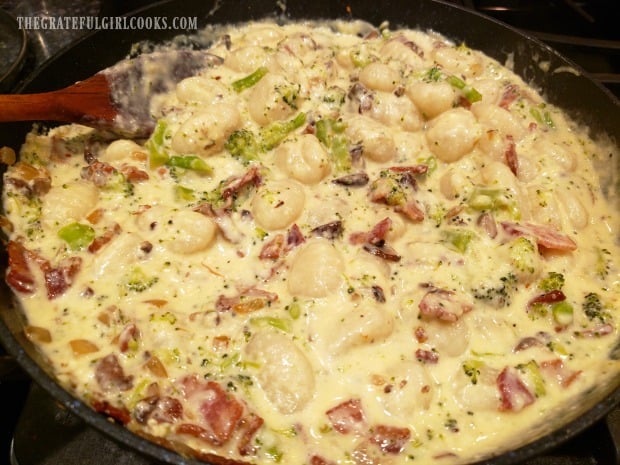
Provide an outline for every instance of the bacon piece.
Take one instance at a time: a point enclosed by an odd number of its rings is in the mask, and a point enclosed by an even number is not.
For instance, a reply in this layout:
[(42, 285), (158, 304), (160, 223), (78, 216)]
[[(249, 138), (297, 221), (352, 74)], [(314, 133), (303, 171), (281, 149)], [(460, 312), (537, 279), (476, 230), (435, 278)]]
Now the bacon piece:
[(422, 164), (417, 165), (403, 166), (394, 166), (389, 168), (390, 171), (398, 173), (419, 174), (423, 174), (427, 173), (428, 169), (428, 165)]
[(312, 235), (321, 237), (332, 240), (342, 237), (343, 231), (343, 225), (341, 220), (337, 220), (319, 226), (314, 228), (310, 231)]
[(94, 410), (99, 413), (102, 413), (114, 419), (124, 425), (126, 425), (131, 419), (130, 413), (126, 408), (122, 407), (116, 407), (112, 405), (107, 401), (96, 400), (91, 403)]
[(387, 217), (380, 221), (368, 232), (354, 232), (349, 237), (350, 244), (358, 245), (366, 243), (375, 244), (375, 245), (382, 241), (384, 241), (391, 227), (392, 223), (391, 218)]
[(28, 163), (19, 160), (6, 174), (5, 180), (7, 184), (11, 185), (20, 190), (26, 196), (30, 198), (34, 196), (42, 196), (50, 190), (51, 186), (51, 177), (48, 170), (44, 167), (36, 167)]
[(354, 102), (358, 103), (358, 112), (361, 114), (368, 111), (372, 109), (373, 104), (374, 100), (374, 93), (372, 92), (362, 84), (359, 82), (355, 82), (351, 87), (348, 92), (347, 97)]
[(238, 425), (243, 413), (243, 406), (234, 396), (227, 392), (215, 381), (202, 382), (194, 375), (183, 378), (181, 382), (184, 388), (184, 393), (188, 401), (197, 403), (197, 409), (201, 416), (201, 424), (182, 424), (177, 427), (177, 434), (189, 434), (216, 446), (222, 445), (230, 439)]
[[(363, 145), (360, 143), (353, 145), (349, 148), (349, 153), (351, 157), (352, 167), (359, 169), (364, 169), (366, 165), (365, 160), (363, 156)], [(360, 172), (361, 177), (363, 180), (363, 176), (366, 173)]]
[(371, 428), (369, 439), (371, 443), (378, 445), (381, 450), (385, 453), (397, 454), (401, 452), (406, 444), (411, 439), (411, 433), (408, 428), (383, 425), (376, 425)]
[(88, 246), (88, 250), (90, 253), (94, 253), (98, 252), (101, 248), (112, 240), (115, 236), (119, 235), (122, 231), (120, 226), (117, 222), (111, 227), (106, 229), (106, 230), (102, 235), (95, 238), (92, 243)]
[(286, 244), (287, 248), (286, 252), (287, 252), (300, 245), (305, 242), (305, 239), (302, 232), (297, 224), (293, 224), (287, 233), (287, 239)]
[(401, 213), (416, 223), (423, 220), (425, 216), (424, 212), (419, 204), (413, 195), (417, 187), (417, 182), (413, 174), (409, 172), (402, 172), (398, 178), (394, 175), (390, 176), (382, 176), (373, 182), (368, 195), (371, 201), (384, 204), (392, 207), (397, 212)]
[(447, 452), (443, 452), (433, 455), (432, 458), (436, 460), (443, 459), (456, 458), (460, 457), (455, 453), (450, 451), (445, 451)]
[(514, 139), (511, 135), (506, 135), (507, 143), (507, 147), (504, 154), (505, 162), (511, 171), (515, 176), (518, 176), (519, 166), (519, 162), (518, 157), (516, 151), (516, 147)]
[(249, 313), (260, 309), (278, 300), (278, 295), (275, 293), (255, 288), (249, 288), (239, 293), (238, 295), (230, 297), (220, 295), (217, 300), (215, 306), (216, 310), (221, 311), (232, 311), (236, 313)]
[(515, 369), (511, 367), (505, 367), (495, 380), (500, 393), (500, 405), (499, 409), (503, 411), (519, 411), (533, 403), (536, 400), (534, 395), (519, 377)]
[(614, 327), (608, 323), (603, 323), (605, 324), (600, 324), (591, 329), (575, 332), (575, 335), (578, 337), (590, 338), (599, 337), (611, 334), (614, 332)]
[(237, 446), (239, 452), (242, 456), (253, 455), (256, 453), (256, 447), (251, 443), (257, 431), (261, 428), (265, 421), (259, 416), (251, 412), (250, 414), (242, 418), (239, 422), (239, 429), (241, 430), (241, 434)]
[(532, 347), (541, 347), (545, 345), (541, 340), (535, 337), (526, 337), (521, 339), (513, 349), (513, 352), (517, 352), (528, 349)]
[(355, 173), (347, 175), (337, 178), (332, 181), (333, 183), (345, 186), (362, 186), (366, 185), (369, 181), (368, 175), (364, 172), (358, 172), (360, 173)]
[(342, 434), (359, 433), (366, 428), (366, 421), (360, 399), (350, 399), (326, 411), (326, 413), (333, 428), (338, 432)]
[(560, 302), (565, 300), (566, 298), (565, 294), (560, 290), (554, 290), (538, 295), (529, 300), (527, 304), (527, 309), (530, 309), (536, 305), (543, 304), (547, 304)]
[(284, 248), (285, 239), (283, 234), (278, 234), (271, 239), (271, 240), (264, 244), (259, 254), (259, 258), (262, 260), (267, 259), (276, 260), (280, 258), (283, 252)]
[(483, 229), (487, 234), (491, 238), (495, 238), (497, 235), (497, 226), (494, 218), (492, 214), (488, 212), (483, 212), (477, 219), (477, 225)]
[(82, 261), (80, 257), (70, 257), (63, 259), (57, 267), (52, 267), (50, 262), (34, 252), (27, 249), (20, 242), (14, 241), (10, 241), (7, 245), (8, 259), (8, 267), (6, 277), (6, 281), (15, 291), (27, 294), (34, 293), (36, 284), (34, 276), (30, 268), (30, 263), (34, 263), (38, 265), (43, 274), (47, 293), (47, 297), (51, 300), (64, 293), (70, 286), (75, 276), (81, 268)]
[(414, 199), (410, 199), (408, 202), (401, 206), (394, 207), (394, 210), (403, 214), (410, 219), (415, 222), (419, 222), (423, 220), (425, 216), (424, 212), (421, 208), (418, 202)]
[(363, 249), (371, 254), (376, 256), (385, 260), (397, 262), (400, 261), (401, 258), (391, 246), (389, 246), (382, 241), (378, 242), (380, 243), (375, 244), (371, 244), (367, 243), (363, 245)]
[(549, 226), (539, 225), (531, 223), (525, 223), (523, 224), (504, 221), (501, 224), (505, 232), (514, 236), (528, 236), (533, 237), (540, 248), (561, 251), (571, 251), (577, 249), (577, 244), (571, 238), (564, 234)]
[(120, 364), (116, 355), (112, 353), (101, 359), (100, 359), (95, 368), (95, 378), (100, 388), (104, 391), (115, 391), (113, 390), (127, 391), (133, 387), (133, 375), (125, 376), (122, 366)]
[(424, 58), (424, 52), (422, 48), (420, 46), (403, 35), (398, 35), (391, 39), (389, 39), (401, 43), (410, 49), (419, 56), (419, 57)]
[(69, 257), (61, 261), (61, 262), (58, 266), (54, 268), (47, 262), (43, 265), (41, 267), (44, 272), (44, 276), (47, 293), (48, 298), (51, 300), (63, 294), (71, 285), (75, 276), (81, 268), (82, 260), (80, 257)]
[(153, 395), (140, 400), (136, 405), (133, 412), (134, 417), (140, 424), (145, 424), (150, 420), (160, 423), (173, 423), (183, 417), (183, 407), (180, 401), (175, 398), (167, 396), (161, 396)]
[(222, 197), (225, 201), (224, 208), (229, 208), (231, 207), (235, 197), (245, 187), (249, 185), (259, 186), (262, 180), (258, 166), (254, 165), (244, 174), (242, 176), (232, 177), (226, 181), (222, 189)]
[(436, 288), (432, 288), (423, 297), (419, 304), (420, 315), (425, 318), (430, 319), (435, 319), (448, 322), (456, 322), (463, 314), (472, 310), (473, 305), (458, 295), (453, 291)]
[(500, 99), (499, 105), (501, 108), (508, 109), (512, 102), (521, 96), (518, 86), (514, 84), (508, 84), (504, 89), (504, 91)]
[(134, 323), (130, 323), (125, 326), (121, 332), (118, 338), (119, 347), (122, 353), (127, 351), (130, 347), (132, 343), (135, 344), (140, 336), (140, 333), (137, 327)]
[(385, 303), (386, 301), (385, 295), (383, 290), (380, 286), (376, 285), (372, 285), (371, 288), (372, 294), (375, 299), (378, 303)]
[(314, 454), (310, 457), (309, 464), (310, 465), (336, 465), (336, 463), (331, 461), (329, 461), (323, 457), (322, 457), (318, 455)]
[(34, 293), (36, 289), (36, 285), (34, 276), (31, 271), (29, 265), (29, 256), (30, 252), (20, 242), (14, 241), (9, 241), (6, 247), (8, 254), (8, 267), (5, 279), (8, 285), (17, 292), (28, 294)]
[(561, 387), (566, 388), (575, 381), (582, 371), (572, 370), (565, 366), (561, 359), (557, 358), (552, 360), (543, 361), (539, 364), (542, 373), (554, 379)]
[(417, 349), (415, 353), (416, 359), (424, 364), (437, 364), (439, 360), (439, 356), (436, 352), (430, 351), (432, 350)]
[(417, 341), (420, 343), (426, 342), (428, 339), (428, 335), (426, 331), (422, 326), (418, 326), (414, 331), (414, 335)]
[(149, 174), (145, 171), (141, 170), (134, 166), (125, 164), (121, 166), (119, 171), (124, 175), (127, 181), (131, 183), (135, 183), (149, 180)]
[(102, 187), (106, 185), (110, 179), (118, 170), (108, 163), (94, 160), (81, 170), (81, 178), (92, 182), (98, 187)]
[(214, 220), (219, 230), (223, 235), (225, 239), (232, 243), (240, 243), (244, 236), (240, 231), (234, 223), (230, 215), (230, 208), (219, 208), (215, 209), (210, 203), (203, 203), (194, 208), (194, 211), (202, 214)]
[(284, 256), (294, 248), (306, 241), (300, 229), (297, 224), (293, 224), (287, 233), (286, 240), (283, 234), (278, 234), (263, 246), (259, 255), (259, 259), (267, 259), (276, 260)]

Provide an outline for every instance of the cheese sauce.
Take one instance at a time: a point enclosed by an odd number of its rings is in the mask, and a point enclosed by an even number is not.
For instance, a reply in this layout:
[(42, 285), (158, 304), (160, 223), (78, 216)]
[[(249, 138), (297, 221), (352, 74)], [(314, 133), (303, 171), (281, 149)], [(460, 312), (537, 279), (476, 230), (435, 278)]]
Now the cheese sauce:
[(616, 342), (619, 281), (616, 213), (603, 196), (593, 162), (612, 156), (508, 69), (479, 52), (426, 31), (369, 29), (362, 35), (358, 24), (331, 25), (254, 23), (227, 30), (208, 52), (222, 59), (152, 102), (158, 124), (148, 141), (117, 140), (110, 143), (87, 127), (67, 126), (29, 134), (17, 162), (4, 174), (4, 211), (11, 224), (7, 279), (22, 303), (28, 319), (27, 335), (40, 346), (62, 384), (94, 408), (141, 434), (185, 454), (208, 460), (211, 454), (251, 463), (348, 464), (463, 463), (506, 450), (583, 392), (618, 372), (618, 362), (608, 357)]

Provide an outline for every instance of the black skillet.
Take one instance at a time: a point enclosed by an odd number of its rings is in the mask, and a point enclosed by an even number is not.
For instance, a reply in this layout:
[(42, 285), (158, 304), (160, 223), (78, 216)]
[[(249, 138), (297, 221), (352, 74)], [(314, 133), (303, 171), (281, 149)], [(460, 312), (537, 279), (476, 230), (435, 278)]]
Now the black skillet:
[[(371, 1), (314, 0), (309, 2), (263, 0), (237, 1), (172, 0), (155, 4), (135, 13), (145, 17), (166, 17), (170, 23), (173, 17), (197, 17), (199, 27), (211, 24), (236, 22), (267, 17), (282, 19), (363, 19), (377, 25), (386, 20), (392, 25), (435, 30), (458, 42), (480, 50), (503, 63), (513, 61), (513, 69), (527, 82), (538, 88), (549, 101), (562, 107), (578, 122), (588, 127), (595, 138), (609, 139), (617, 147), (620, 140), (620, 103), (610, 93), (587, 77), (577, 66), (567, 61), (547, 46), (504, 25), (476, 13), (433, 0)], [(137, 436), (104, 418), (76, 399), (56, 383), (43, 359), (23, 333), (24, 320), (3, 281), (0, 285), (0, 342), (34, 380), (70, 411), (82, 418), (85, 422), (124, 446), (162, 462), (174, 464), (197, 464), (202, 462), (186, 458)], [(139, 29), (135, 30), (102, 30), (92, 34), (53, 57), (20, 88), (20, 92), (39, 92), (59, 89), (85, 78), (127, 56), (133, 43), (143, 41), (162, 42), (182, 32), (171, 30)], [(620, 374), (613, 379), (602, 382), (556, 414), (533, 426), (529, 434), (515, 438), (515, 444), (477, 462), (497, 465), (518, 464), (558, 445), (592, 425), (620, 403)], [(26, 124), (2, 124), (0, 128), (0, 146), (19, 147), (30, 127)], [(606, 172), (619, 174), (619, 162), (617, 155), (609, 160)], [(610, 177), (609, 194), (619, 194), (615, 175)], [(185, 44), (195, 48), (203, 45), (188, 39)], [(6, 269), (6, 254), (2, 251), (1, 269)]]

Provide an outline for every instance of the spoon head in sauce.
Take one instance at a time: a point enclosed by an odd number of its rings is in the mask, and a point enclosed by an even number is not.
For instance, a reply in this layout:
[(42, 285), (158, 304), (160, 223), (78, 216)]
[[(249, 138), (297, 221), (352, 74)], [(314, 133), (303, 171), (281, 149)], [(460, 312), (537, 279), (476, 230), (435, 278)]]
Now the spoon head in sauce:
[(188, 77), (198, 74), (202, 69), (219, 65), (224, 61), (218, 56), (199, 50), (170, 50), (150, 53), (141, 55), (135, 58), (124, 60), (100, 72), (106, 77), (110, 94), (110, 100), (115, 110), (114, 120), (105, 122), (103, 128), (123, 136), (135, 138), (147, 137), (155, 127), (155, 119), (151, 112), (151, 102), (155, 96), (173, 90), (178, 82)]

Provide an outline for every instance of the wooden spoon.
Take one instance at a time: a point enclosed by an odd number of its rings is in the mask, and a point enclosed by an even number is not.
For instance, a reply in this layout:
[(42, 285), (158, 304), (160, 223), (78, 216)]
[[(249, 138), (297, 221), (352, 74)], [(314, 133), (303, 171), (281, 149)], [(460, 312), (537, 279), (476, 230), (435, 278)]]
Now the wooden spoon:
[(198, 73), (202, 68), (221, 64), (221, 58), (203, 51), (181, 50), (171, 50), (141, 55), (135, 58), (125, 60), (90, 77), (63, 89), (44, 93), (0, 95), (0, 122), (27, 121), (53, 121), (69, 123), (77, 123), (114, 132), (125, 137), (147, 137), (154, 127), (155, 122), (150, 110), (150, 103), (154, 95), (170, 91), (180, 80)]

